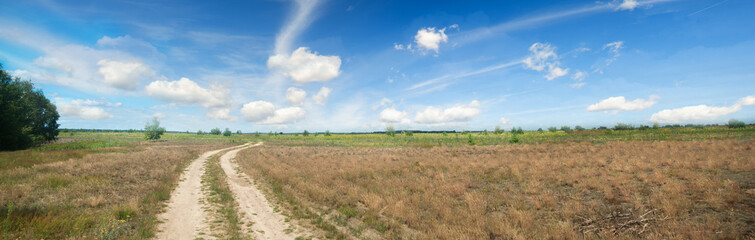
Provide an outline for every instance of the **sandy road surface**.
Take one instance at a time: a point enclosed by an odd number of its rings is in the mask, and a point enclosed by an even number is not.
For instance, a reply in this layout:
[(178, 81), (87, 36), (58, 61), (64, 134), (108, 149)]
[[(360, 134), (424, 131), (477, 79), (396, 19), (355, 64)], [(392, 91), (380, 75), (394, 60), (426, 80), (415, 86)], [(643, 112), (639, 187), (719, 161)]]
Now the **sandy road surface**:
[[(239, 151), (245, 148), (240, 148), (228, 152), (220, 158), (221, 166), (228, 178), (229, 187), (240, 207), (240, 212), (244, 214), (245, 222), (252, 222), (251, 230), (253, 231), (252, 235), (258, 239), (293, 239), (297, 236), (308, 235), (303, 230), (284, 221), (285, 217), (282, 214), (275, 212), (265, 197), (259, 189), (251, 183), (251, 179), (241, 171), (237, 171), (238, 167), (236, 163), (231, 161)], [(253, 147), (261, 145), (263, 143), (258, 143), (248, 147)]]
[[(206, 205), (200, 201), (204, 196), (202, 189), (201, 178), (204, 172), (204, 164), (209, 157), (223, 151), (231, 149), (249, 146), (251, 144), (243, 144), (245, 145), (231, 147), (207, 152), (203, 154), (189, 165), (182, 175), (182, 179), (175, 190), (171, 193), (171, 197), (168, 203), (167, 211), (159, 215), (157, 218), (163, 221), (158, 227), (157, 239), (194, 239), (200, 237), (209, 238), (209, 220), (203, 209)], [(206, 234), (201, 236), (200, 231)]]

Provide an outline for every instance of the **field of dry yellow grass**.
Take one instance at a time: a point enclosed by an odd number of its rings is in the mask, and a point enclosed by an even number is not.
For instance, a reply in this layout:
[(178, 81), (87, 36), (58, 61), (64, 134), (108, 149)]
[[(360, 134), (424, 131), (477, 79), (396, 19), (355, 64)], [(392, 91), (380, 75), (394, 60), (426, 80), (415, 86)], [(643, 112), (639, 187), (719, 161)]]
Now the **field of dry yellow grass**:
[(154, 234), (157, 214), (168, 197), (181, 172), (189, 162), (205, 151), (232, 145), (226, 142), (198, 142), (175, 141), (171, 142), (132, 142), (124, 146), (89, 149), (29, 150), (0, 153), (5, 165), (0, 170), (0, 239), (122, 239), (126, 238), (139, 239), (148, 238)]
[(750, 138), (699, 141), (615, 141), (604, 143), (578, 142), (446, 147), (371, 147), (265, 146), (242, 151), (237, 159), (243, 170), (268, 187), (269, 194), (287, 208), (291, 217), (307, 220), (331, 232), (330, 237), (343, 238), (440, 239), (636, 239), (752, 239), (755, 235), (755, 144)]

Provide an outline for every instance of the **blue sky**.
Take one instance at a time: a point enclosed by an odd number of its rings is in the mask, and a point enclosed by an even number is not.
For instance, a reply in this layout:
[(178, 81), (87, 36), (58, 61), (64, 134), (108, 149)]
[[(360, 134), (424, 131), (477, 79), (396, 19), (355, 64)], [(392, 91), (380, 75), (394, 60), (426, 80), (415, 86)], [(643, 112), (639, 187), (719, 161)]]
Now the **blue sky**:
[(729, 118), (755, 122), (755, 54), (755, 1), (735, 0), (500, 1), (224, 1), (60, 1), (51, 0), (1, 1), (0, 17), (0, 61), (11, 74), (34, 82), (58, 107), (62, 128), (139, 129), (150, 119), (157, 116), (168, 130), (183, 131), (207, 130), (216, 127), (247, 131), (376, 131), (391, 125), (398, 129), (445, 130), (478, 130), (518, 126), (531, 129), (565, 125), (591, 127), (630, 124), (725, 123)]

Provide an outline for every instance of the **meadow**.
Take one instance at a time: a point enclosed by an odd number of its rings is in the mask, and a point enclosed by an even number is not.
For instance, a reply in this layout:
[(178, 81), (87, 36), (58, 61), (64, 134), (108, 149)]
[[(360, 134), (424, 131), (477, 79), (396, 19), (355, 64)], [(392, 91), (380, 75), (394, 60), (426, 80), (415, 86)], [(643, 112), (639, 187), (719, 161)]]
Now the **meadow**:
[[(753, 143), (755, 128), (709, 127), (688, 127), (633, 130), (529, 131), (520, 134), (490, 132), (387, 134), (269, 134), (199, 135), (191, 133), (166, 133), (160, 141), (145, 141), (143, 132), (62, 132), (57, 142), (19, 151), (0, 152), (0, 239), (94, 238), (99, 239), (142, 239), (154, 237), (159, 214), (188, 163), (203, 152), (249, 142), (265, 142), (263, 146), (240, 151), (236, 161), (293, 221), (305, 222), (323, 231), (322, 238), (485, 239), (576, 238), (735, 239), (753, 238), (755, 232), (755, 153)], [(214, 159), (208, 166), (207, 180), (219, 213), (228, 221), (218, 225), (228, 234), (238, 235), (238, 226), (233, 226), (233, 204), (220, 178)]]

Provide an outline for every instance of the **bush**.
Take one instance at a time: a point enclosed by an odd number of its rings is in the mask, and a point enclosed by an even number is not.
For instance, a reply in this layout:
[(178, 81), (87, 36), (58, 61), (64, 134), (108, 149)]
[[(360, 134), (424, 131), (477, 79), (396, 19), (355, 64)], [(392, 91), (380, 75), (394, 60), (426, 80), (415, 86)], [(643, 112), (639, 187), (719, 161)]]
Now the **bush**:
[(501, 134), (505, 131), (501, 128), (499, 127), (501, 126), (496, 126), (494, 132), (496, 134)]
[(6, 71), (2, 70), (2, 64), (0, 64), (0, 150), (10, 150), (23, 149), (49, 141), (55, 140), (58, 133), (59, 124), (57, 122), (59, 115), (55, 106), (46, 98), (41, 90), (35, 90), (33, 84), (29, 81), (23, 81), (18, 78), (12, 78)]
[(745, 122), (733, 119), (730, 119), (728, 122), (727, 126), (730, 128), (745, 128), (746, 126)]
[(237, 130), (236, 133), (237, 134), (242, 134), (242, 131), (241, 130)]
[(165, 132), (165, 128), (160, 127), (160, 121), (156, 118), (157, 117), (153, 118), (151, 122), (147, 122), (144, 129), (145, 137), (148, 140), (158, 140), (162, 137), (160, 136)]
[(305, 137), (309, 136), (309, 132), (306, 130), (304, 130), (302, 134), (304, 137)]
[(390, 125), (386, 127), (386, 129), (385, 133), (389, 136), (394, 137), (395, 135), (395, 130), (393, 126), (391, 125)]
[(576, 127), (575, 125), (575, 130), (580, 131), (584, 131), (585, 129), (585, 128), (579, 125), (577, 125)]
[(557, 128), (552, 126), (553, 127), (548, 127), (548, 130), (551, 132), (555, 132), (559, 130)]
[(471, 134), (469, 135), (468, 136), (468, 140), (467, 140), (469, 145), (475, 145), (476, 143), (476, 142)]
[(231, 136), (232, 134), (232, 133), (227, 127), (223, 133), (223, 136)]
[(572, 129), (568, 126), (562, 126), (560, 130), (564, 131), (565, 132), (570, 132), (571, 130)]
[(521, 141), (517, 134), (514, 134), (509, 140), (510, 143), (520, 143)]
[(331, 134), (329, 130), (326, 130), (324, 134), (324, 136), (329, 137), (327, 136), (331, 136)]
[(411, 131), (407, 131), (404, 133), (406, 137), (407, 135), (408, 137), (413, 136), (413, 132)]
[(215, 135), (219, 135), (221, 134), (221, 130), (218, 128), (213, 128), (212, 130), (211, 128), (210, 134)]
[(199, 135), (203, 135), (207, 133), (203, 132), (200, 128), (200, 130), (198, 130), (196, 134)]

